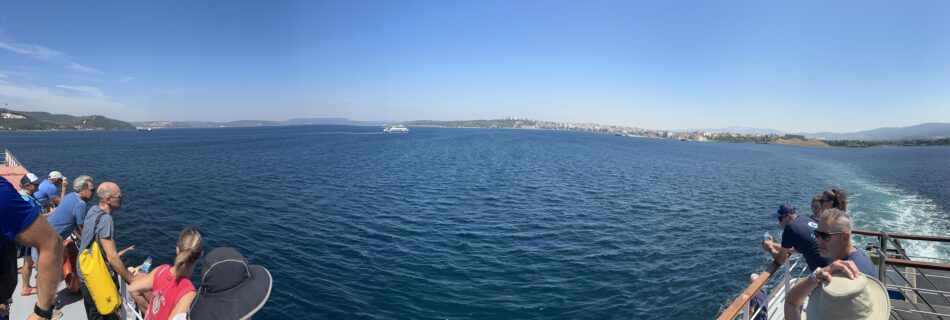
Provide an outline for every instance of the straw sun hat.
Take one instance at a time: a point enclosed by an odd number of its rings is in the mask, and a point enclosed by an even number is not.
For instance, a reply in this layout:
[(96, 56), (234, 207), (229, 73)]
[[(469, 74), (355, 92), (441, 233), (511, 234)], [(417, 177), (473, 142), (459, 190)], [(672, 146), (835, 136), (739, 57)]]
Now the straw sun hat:
[(813, 291), (806, 302), (805, 312), (801, 319), (815, 320), (828, 319), (888, 319), (890, 314), (890, 302), (886, 289), (880, 281), (862, 274), (855, 279), (850, 279), (840, 273), (835, 273), (831, 282), (824, 282), (822, 286)]

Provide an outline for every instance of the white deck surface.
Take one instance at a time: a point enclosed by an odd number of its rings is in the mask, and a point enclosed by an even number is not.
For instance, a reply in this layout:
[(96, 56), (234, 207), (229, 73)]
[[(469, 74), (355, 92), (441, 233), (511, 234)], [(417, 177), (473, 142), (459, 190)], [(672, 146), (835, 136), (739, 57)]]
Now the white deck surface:
[[(63, 315), (60, 319), (65, 320), (86, 320), (87, 318), (84, 307), (81, 292), (69, 293), (64, 282), (61, 281), (58, 286), (57, 293), (55, 298), (61, 308)], [(27, 319), (28, 316), (33, 313), (34, 306), (37, 300), (37, 295), (35, 294), (25, 297), (20, 295), (23, 283), (20, 281), (12, 297), (13, 301), (9, 319), (14, 320), (18, 320)], [(36, 282), (36, 270), (34, 269), (31, 279), (31, 284), (35, 286)], [(18, 267), (22, 265), (22, 259), (18, 259)]]

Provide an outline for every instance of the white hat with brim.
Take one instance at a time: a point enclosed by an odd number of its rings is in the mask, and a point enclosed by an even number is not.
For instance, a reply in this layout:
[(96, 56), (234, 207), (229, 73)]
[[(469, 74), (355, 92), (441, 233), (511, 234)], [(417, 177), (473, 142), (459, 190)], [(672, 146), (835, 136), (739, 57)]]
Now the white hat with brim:
[(878, 280), (862, 274), (854, 279), (849, 279), (841, 273), (835, 273), (831, 281), (825, 283), (820, 287), (813, 291), (806, 302), (806, 306), (802, 319), (814, 320), (835, 319), (867, 319), (871, 320), (886, 319), (890, 318), (890, 303), (888, 294), (884, 285)]
[(48, 178), (51, 180), (59, 179), (63, 178), (63, 175), (58, 171), (53, 171), (49, 173)]

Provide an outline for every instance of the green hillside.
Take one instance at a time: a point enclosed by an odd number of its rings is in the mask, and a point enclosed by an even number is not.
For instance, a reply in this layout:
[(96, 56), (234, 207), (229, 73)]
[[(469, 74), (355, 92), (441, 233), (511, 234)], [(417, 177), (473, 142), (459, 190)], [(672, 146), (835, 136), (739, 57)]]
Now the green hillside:
[(82, 116), (77, 116), (62, 114), (53, 114), (46, 112), (41, 112), (19, 111), (0, 108), (0, 130), (101, 130), (134, 129), (134, 126), (122, 121), (109, 118), (100, 115)]

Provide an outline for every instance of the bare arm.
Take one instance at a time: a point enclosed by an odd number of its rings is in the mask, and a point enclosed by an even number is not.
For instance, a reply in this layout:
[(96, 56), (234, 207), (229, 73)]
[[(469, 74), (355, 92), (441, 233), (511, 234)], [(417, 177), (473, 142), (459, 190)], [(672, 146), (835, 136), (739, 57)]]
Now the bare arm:
[(814, 289), (818, 286), (815, 282), (808, 278), (802, 278), (791, 288), (786, 297), (784, 308), (785, 319), (790, 320), (801, 320), (801, 307), (806, 299)]
[(188, 312), (193, 300), (196, 295), (196, 291), (192, 291), (181, 297), (181, 298), (175, 306), (171, 313), (169, 315), (169, 320), (173, 319), (176, 314), (182, 313), (186, 313)]
[(62, 256), (63, 248), (62, 241), (45, 218), (37, 217), (29, 227), (18, 235), (17, 234), (16, 240), (26, 245), (39, 249), (38, 263), (37, 284), (38, 290), (37, 305), (44, 310), (50, 310), (52, 307), (57, 286), (62, 276)]
[(125, 266), (116, 250), (115, 244), (113, 238), (109, 237), (110, 238), (101, 238), (100, 243), (106, 255), (107, 260), (115, 272), (119, 275), (121, 279), (127, 283), (131, 283), (133, 281), (133, 277), (131, 273)]
[(59, 197), (59, 199), (63, 199), (65, 197), (68, 184), (68, 182), (66, 178), (64, 178), (66, 177), (62, 178), (62, 184), (61, 182), (62, 188), (61, 193)]
[(787, 248), (779, 248), (781, 249), (776, 251), (775, 249), (770, 250), (770, 254), (771, 254), (775, 262), (781, 265), (785, 263), (790, 254), (789, 249)]
[(143, 293), (153, 288), (153, 285), (155, 270), (151, 270), (153, 271), (144, 276), (138, 278), (133, 282), (130, 285), (127, 289), (130, 293), (137, 294)]

